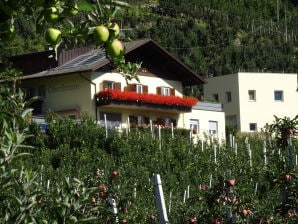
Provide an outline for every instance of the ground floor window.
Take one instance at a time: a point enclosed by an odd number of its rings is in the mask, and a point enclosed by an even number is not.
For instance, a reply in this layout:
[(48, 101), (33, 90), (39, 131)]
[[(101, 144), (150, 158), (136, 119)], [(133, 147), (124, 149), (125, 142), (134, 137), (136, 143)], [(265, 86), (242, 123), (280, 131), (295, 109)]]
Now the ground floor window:
[(166, 127), (171, 127), (173, 124), (173, 127), (176, 127), (177, 123), (176, 119), (164, 117), (160, 118), (157, 118), (153, 123), (153, 124), (158, 125), (160, 125)]
[(190, 129), (191, 129), (193, 134), (195, 134), (199, 133), (199, 120), (197, 119), (190, 119)]
[(145, 126), (150, 124), (150, 120), (149, 117), (147, 117), (143, 115), (129, 115), (129, 117), (130, 127), (139, 126)]
[(100, 126), (104, 127), (107, 126), (109, 128), (116, 127), (120, 127), (121, 125), (121, 113), (102, 112), (100, 112)]
[(218, 122), (216, 121), (209, 121), (209, 134), (213, 135), (217, 135), (218, 133)]

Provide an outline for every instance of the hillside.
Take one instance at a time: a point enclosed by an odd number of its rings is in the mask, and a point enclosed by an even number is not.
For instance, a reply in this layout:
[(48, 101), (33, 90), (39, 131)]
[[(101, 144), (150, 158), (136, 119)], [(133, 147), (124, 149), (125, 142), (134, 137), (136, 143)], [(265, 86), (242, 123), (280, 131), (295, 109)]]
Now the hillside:
[[(123, 31), (127, 37), (134, 39), (150, 37), (185, 63), (203, 77), (223, 75), (239, 71), (260, 72), (297, 72), (298, 68), (297, 58), (298, 54), (297, 33), (298, 16), (297, 1), (293, 0), (280, 1), (280, 0), (253, 1), (235, 0), (226, 1), (222, 0), (215, 1), (191, 0), (144, 0), (140, 1), (132, 0), (127, 0), (133, 8), (122, 10), (117, 19), (122, 26)], [(0, 58), (7, 56), (43, 50), (46, 45), (43, 35), (36, 34), (36, 23), (38, 16), (34, 15), (27, 17), (20, 13), (15, 23), (18, 34), (14, 40), (8, 43), (0, 43)]]
[(198, 73), (205, 77), (212, 75), (214, 76), (227, 74), (239, 71), (262, 72), (297, 72), (298, 65), (297, 60), (298, 49), (297, 42), (297, 35), (298, 13), (296, 1), (282, 1), (277, 0), (255, 1), (243, 1), (239, 0), (225, 1), (180, 0), (172, 1), (135, 1), (131, 0), (127, 1), (136, 7), (131, 10), (124, 11), (123, 26), (125, 34), (133, 39), (138, 38), (151, 37), (176, 56)]

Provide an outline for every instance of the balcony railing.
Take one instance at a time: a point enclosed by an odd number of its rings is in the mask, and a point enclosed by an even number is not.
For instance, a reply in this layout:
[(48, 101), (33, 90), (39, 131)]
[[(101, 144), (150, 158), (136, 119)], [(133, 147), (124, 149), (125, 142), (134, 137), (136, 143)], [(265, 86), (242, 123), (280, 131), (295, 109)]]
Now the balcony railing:
[(153, 94), (142, 94), (135, 92), (123, 92), (119, 90), (107, 89), (109, 90), (103, 90), (96, 94), (96, 98), (97, 106), (114, 104), (123, 105), (132, 105), (150, 107), (165, 109), (171, 110), (190, 111), (192, 106), (196, 105), (198, 101), (196, 98), (190, 97), (185, 97), (169, 96)]

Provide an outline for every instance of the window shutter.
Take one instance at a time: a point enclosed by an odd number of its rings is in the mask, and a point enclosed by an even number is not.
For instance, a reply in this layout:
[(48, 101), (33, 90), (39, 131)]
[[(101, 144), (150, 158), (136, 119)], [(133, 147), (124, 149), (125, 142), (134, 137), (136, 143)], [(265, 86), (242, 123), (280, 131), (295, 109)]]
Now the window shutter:
[(170, 94), (171, 96), (175, 96), (175, 89), (174, 88), (170, 88)]
[(161, 87), (157, 87), (156, 89), (156, 93), (160, 95), (161, 95)]
[(119, 82), (115, 82), (114, 84), (114, 88), (117, 90), (121, 90), (121, 83)]
[(136, 91), (136, 85), (134, 84), (129, 84), (124, 88), (125, 90), (125, 92)]
[(148, 93), (148, 86), (147, 85), (143, 85), (143, 93)]

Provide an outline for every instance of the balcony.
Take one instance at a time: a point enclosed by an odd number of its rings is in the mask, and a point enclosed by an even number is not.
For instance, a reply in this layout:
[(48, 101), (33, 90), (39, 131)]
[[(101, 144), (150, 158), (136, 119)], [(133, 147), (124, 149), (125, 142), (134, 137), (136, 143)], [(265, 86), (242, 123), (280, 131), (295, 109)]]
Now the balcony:
[(198, 100), (192, 97), (185, 97), (169, 96), (153, 94), (142, 94), (135, 92), (123, 92), (119, 90), (110, 89), (104, 90), (96, 94), (96, 106), (112, 105), (126, 107), (126, 106), (130, 107), (133, 106), (145, 108), (158, 109), (169, 111), (187, 112), (191, 111), (192, 106), (196, 105)]

